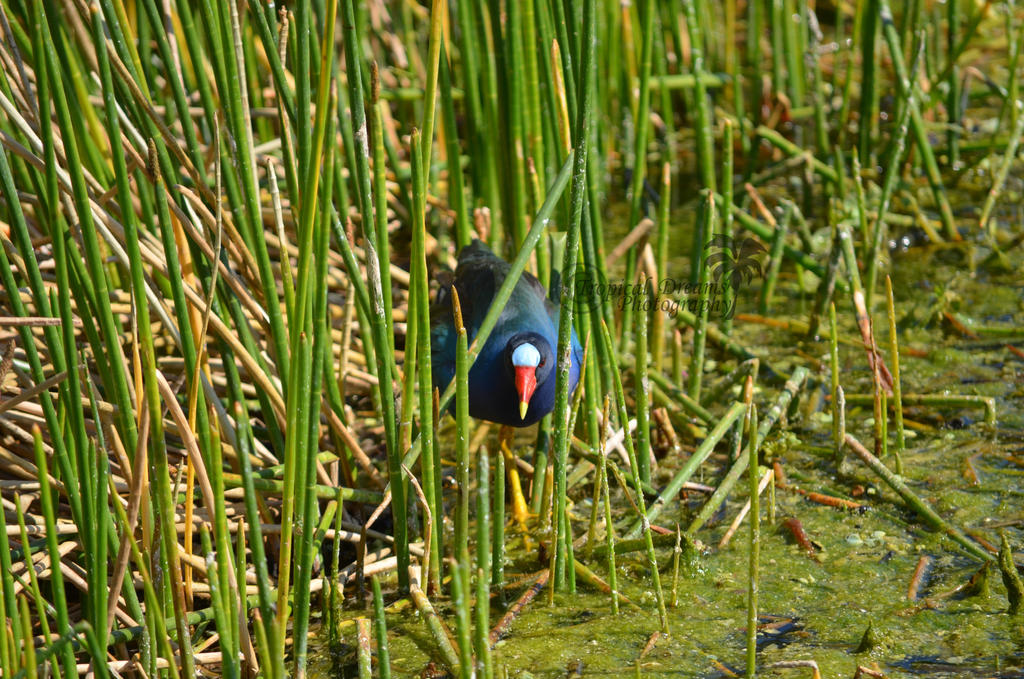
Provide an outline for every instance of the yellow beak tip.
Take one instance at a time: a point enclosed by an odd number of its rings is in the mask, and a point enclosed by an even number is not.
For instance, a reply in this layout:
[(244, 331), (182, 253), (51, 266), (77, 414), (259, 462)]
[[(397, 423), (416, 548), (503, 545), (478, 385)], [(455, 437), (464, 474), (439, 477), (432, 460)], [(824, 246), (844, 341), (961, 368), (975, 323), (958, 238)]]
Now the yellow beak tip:
[(529, 402), (520, 402), (520, 415), (522, 420), (525, 420), (526, 415), (528, 411), (529, 406)]

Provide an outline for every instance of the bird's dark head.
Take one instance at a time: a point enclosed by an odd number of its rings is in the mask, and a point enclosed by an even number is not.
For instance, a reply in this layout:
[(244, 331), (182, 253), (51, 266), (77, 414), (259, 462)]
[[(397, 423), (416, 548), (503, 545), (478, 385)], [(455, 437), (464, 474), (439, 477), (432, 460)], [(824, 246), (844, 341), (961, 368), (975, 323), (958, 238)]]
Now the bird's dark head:
[(515, 334), (506, 344), (505, 353), (505, 361), (508, 374), (514, 382), (518, 396), (520, 418), (525, 420), (531, 399), (538, 385), (543, 384), (554, 369), (554, 356), (551, 345), (542, 335), (532, 332)]

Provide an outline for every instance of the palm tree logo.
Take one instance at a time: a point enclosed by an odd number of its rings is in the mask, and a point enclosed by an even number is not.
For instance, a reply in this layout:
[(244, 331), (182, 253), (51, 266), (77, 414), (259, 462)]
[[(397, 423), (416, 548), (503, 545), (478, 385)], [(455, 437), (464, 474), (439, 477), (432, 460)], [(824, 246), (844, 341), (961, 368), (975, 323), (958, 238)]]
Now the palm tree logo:
[(719, 233), (705, 247), (705, 255), (709, 270), (716, 284), (728, 285), (735, 291), (743, 284), (749, 285), (754, 278), (763, 276), (764, 272), (759, 256), (768, 252), (767, 248), (759, 241), (751, 237), (738, 239)]

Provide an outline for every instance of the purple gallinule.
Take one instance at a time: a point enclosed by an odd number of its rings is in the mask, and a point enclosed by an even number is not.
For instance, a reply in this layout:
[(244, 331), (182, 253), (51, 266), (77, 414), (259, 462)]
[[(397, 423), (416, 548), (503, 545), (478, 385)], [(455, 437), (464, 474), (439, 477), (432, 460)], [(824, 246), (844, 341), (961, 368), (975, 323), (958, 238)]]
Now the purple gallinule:
[[(541, 283), (530, 273), (524, 271), (469, 374), (469, 414), (476, 418), (514, 427), (524, 427), (534, 424), (553, 409), (555, 397), (556, 367), (555, 353), (559, 319), (559, 307), (549, 299)], [(456, 335), (453, 318), (450, 288), (453, 283), (457, 288), (468, 340), (472, 343), (496, 293), (508, 275), (510, 265), (495, 255), (478, 239), (460, 251), (454, 281), (442, 285), (431, 311), (431, 343), (433, 384), (442, 389), (454, 378)], [(579, 377), (583, 351), (574, 330), (571, 340), (570, 394), (575, 388)]]
[[(504, 427), (526, 427), (539, 421), (553, 409), (555, 399), (556, 365), (559, 307), (548, 297), (542, 284), (531, 273), (523, 272), (497, 322), (469, 372), (469, 415), (503, 425), (502, 448), (507, 458), (513, 457), (506, 444), (511, 432)], [(451, 285), (456, 287), (469, 342), (473, 342), (495, 295), (512, 268), (479, 240), (474, 240), (459, 253), (454, 280), (443, 281), (431, 311), (432, 376), (434, 385), (443, 389), (455, 375), (456, 333), (453, 320)], [(570, 393), (575, 389), (579, 378), (583, 354), (577, 335), (573, 330), (571, 340)], [(514, 510), (520, 523), (525, 519), (525, 505), (514, 464), (509, 464)]]

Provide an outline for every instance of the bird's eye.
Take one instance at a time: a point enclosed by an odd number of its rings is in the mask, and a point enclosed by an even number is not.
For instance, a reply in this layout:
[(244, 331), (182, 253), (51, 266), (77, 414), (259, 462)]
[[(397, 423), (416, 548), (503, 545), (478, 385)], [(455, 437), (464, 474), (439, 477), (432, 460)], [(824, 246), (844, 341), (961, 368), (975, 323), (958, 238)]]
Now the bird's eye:
[(546, 358), (544, 358), (542, 357), (539, 363), (538, 367), (542, 367), (544, 366), (546, 362)]

